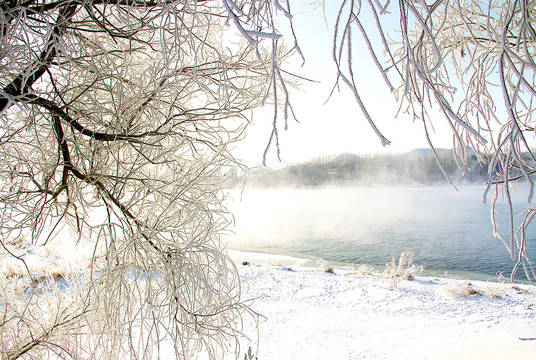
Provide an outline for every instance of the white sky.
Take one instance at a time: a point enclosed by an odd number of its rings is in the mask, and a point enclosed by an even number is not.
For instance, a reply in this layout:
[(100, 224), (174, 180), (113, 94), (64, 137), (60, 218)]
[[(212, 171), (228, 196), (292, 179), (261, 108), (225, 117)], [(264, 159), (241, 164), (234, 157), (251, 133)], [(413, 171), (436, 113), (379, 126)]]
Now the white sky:
[[(421, 122), (413, 123), (412, 117), (401, 115), (395, 119), (398, 105), (370, 59), (367, 48), (358, 49), (357, 53), (363, 52), (363, 57), (354, 57), (354, 63), (362, 64), (356, 75), (362, 98), (381, 132), (391, 141), (391, 145), (384, 148), (367, 122), (349, 90), (343, 85), (324, 106), (336, 78), (335, 64), (332, 60), (332, 38), (336, 15), (340, 1), (326, 1), (326, 23), (323, 10), (307, 4), (305, 0), (291, 1), (294, 18), (294, 26), (299, 43), (306, 59), (306, 64), (302, 68), (299, 56), (286, 68), (303, 76), (321, 82), (317, 83), (303, 82), (300, 91), (294, 90), (290, 95), (293, 106), (300, 122), (289, 121), (289, 129), (284, 132), (281, 119), (280, 135), (281, 159), (285, 162), (302, 162), (321, 155), (337, 154), (347, 152), (359, 154), (374, 153), (397, 153), (406, 152), (419, 147), (428, 147)], [(254, 117), (254, 125), (249, 128), (244, 141), (236, 149), (235, 153), (238, 158), (260, 164), (271, 132), (272, 118), (272, 108), (268, 106), (255, 112)], [(431, 134), (436, 147), (452, 147), (450, 128), (442, 127), (442, 121), (436, 123), (435, 134)], [(353, 35), (354, 43), (364, 44), (355, 28)], [(275, 148), (270, 150), (268, 161), (277, 161)]]

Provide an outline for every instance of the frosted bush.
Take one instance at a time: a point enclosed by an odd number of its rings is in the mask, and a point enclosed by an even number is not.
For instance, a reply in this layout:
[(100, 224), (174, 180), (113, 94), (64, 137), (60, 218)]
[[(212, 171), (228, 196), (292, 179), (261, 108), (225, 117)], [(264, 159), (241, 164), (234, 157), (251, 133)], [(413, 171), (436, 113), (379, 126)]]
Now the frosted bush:
[(423, 266), (418, 266), (413, 263), (414, 253), (409, 251), (404, 251), (401, 255), (397, 264), (394, 255), (391, 262), (386, 263), (386, 268), (383, 274), (385, 278), (389, 280), (390, 284), (390, 287), (397, 287), (400, 279), (407, 280), (412, 280), (416, 274), (420, 274), (423, 270)]
[(453, 298), (465, 298), (479, 293), (472, 285), (472, 284), (468, 282), (458, 281), (450, 281), (448, 285), (444, 289), (443, 291), (446, 296)]
[(360, 265), (356, 267), (356, 266), (352, 264), (353, 265), (348, 266), (347, 270), (347, 274), (353, 274), (368, 275), (372, 275), (374, 274), (374, 270), (371, 266), (364, 264), (360, 264)]
[(506, 295), (509, 289), (514, 289), (509, 284), (501, 283), (495, 283), (489, 282), (478, 286), (470, 282), (458, 280), (452, 280), (444, 287), (443, 292), (447, 297), (454, 298), (466, 298), (475, 295), (481, 295), (490, 298), (500, 298)]
[(330, 262), (321, 259), (317, 259), (317, 265), (321, 270), (322, 271), (328, 273), (334, 273), (334, 268), (328, 263)]

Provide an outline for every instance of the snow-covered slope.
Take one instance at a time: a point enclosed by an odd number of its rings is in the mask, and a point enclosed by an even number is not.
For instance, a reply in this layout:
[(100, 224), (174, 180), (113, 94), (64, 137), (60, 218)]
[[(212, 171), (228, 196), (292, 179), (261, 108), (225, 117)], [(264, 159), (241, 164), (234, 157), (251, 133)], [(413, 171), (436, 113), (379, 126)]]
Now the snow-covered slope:
[(259, 360), (376, 359), (536, 359), (536, 290), (534, 286), (486, 282), (474, 282), (444, 278), (417, 278), (412, 281), (400, 280), (395, 288), (391, 280), (375, 275), (335, 270), (335, 274), (299, 267), (275, 266), (250, 264), (238, 266), (244, 285), (245, 299), (255, 299), (251, 307), (264, 316), (259, 320), (258, 337), (252, 321), (245, 330), (251, 340), (244, 342), (245, 351), (249, 346), (256, 352)]

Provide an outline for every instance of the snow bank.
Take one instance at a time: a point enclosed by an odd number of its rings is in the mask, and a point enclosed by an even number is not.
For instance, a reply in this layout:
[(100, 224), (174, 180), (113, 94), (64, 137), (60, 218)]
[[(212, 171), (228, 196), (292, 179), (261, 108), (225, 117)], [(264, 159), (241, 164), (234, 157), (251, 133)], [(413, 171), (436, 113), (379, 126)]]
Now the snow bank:
[(281, 259), (250, 254), (263, 264), (257, 264), (252, 259), (248, 265), (241, 265), (249, 255), (242, 253), (230, 253), (237, 261), (243, 283), (244, 299), (253, 299), (252, 308), (263, 316), (259, 320), (258, 329), (253, 321), (246, 323), (245, 331), (250, 340), (243, 341), (243, 354), (250, 346), (260, 360), (293, 359), (444, 359), (536, 359), (536, 288), (531, 285), (518, 285), (476, 281), (467, 281), (444, 278), (418, 277), (412, 281), (399, 281), (396, 288), (391, 288), (392, 282), (379, 276), (336, 270), (332, 274), (300, 266), (300, 260), (285, 257), (285, 266), (268, 265), (273, 261), (277, 262)]
[[(245, 317), (244, 331), (247, 338), (241, 341), (242, 347), (239, 359), (251, 348), (259, 360), (392, 359), (515, 359), (536, 359), (536, 286), (416, 276), (414, 281), (401, 280), (394, 282), (366, 269), (359, 271), (336, 268), (333, 273), (321, 271), (323, 265), (311, 260), (284, 256), (228, 251), (237, 265), (242, 282), (243, 300), (250, 301), (251, 308), (260, 315), (257, 322), (251, 317)], [(68, 272), (70, 266), (64, 263), (65, 257), (43, 253), (43, 249), (28, 247), (19, 250), (34, 271), (62, 268)], [(20, 261), (3, 259), (0, 265), (3, 274), (12, 270)], [(172, 348), (172, 344), (166, 343), (161, 349)], [(229, 359), (235, 359), (235, 354), (229, 354)]]

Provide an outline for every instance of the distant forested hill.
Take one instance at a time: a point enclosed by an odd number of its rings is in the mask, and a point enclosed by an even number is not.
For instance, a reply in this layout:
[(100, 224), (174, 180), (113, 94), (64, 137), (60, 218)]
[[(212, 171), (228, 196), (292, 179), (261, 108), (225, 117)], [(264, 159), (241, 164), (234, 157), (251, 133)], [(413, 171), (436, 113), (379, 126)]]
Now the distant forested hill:
[[(447, 183), (446, 179), (431, 150), (432, 149), (416, 149), (407, 153), (398, 155), (357, 155), (348, 153), (337, 155), (319, 157), (308, 162), (294, 165), (277, 170), (266, 168), (258, 168), (253, 170), (248, 181), (248, 185), (265, 187), (280, 186), (318, 186), (334, 184), (339, 185), (372, 185), (376, 184), (387, 185), (403, 184), (410, 185), (429, 185)], [(436, 153), (445, 172), (455, 184), (466, 183), (483, 183), (487, 181), (489, 161), (485, 156), (481, 156), (480, 161), (474, 152), (467, 155), (468, 167), (459, 166), (454, 159), (452, 150), (446, 149), (436, 149)]]

